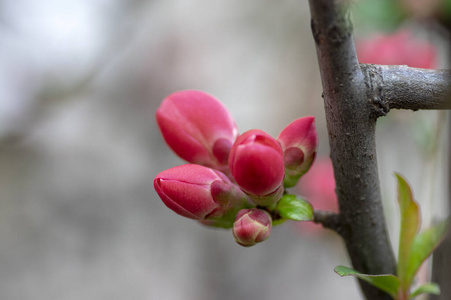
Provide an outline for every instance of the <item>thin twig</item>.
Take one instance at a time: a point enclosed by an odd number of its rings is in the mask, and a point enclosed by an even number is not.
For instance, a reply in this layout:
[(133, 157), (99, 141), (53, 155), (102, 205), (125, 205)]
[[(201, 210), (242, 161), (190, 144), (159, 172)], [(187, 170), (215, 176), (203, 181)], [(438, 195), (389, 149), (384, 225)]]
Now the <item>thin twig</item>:
[(315, 210), (314, 213), (314, 222), (320, 224), (325, 228), (330, 229), (336, 232), (341, 235), (344, 231), (344, 229), (340, 220), (340, 216), (336, 213), (331, 211)]

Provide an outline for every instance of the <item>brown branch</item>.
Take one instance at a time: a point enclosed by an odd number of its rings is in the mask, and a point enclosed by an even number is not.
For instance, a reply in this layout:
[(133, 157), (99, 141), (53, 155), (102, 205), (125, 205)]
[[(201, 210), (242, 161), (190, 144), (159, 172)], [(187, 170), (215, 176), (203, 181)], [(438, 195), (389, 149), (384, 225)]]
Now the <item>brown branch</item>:
[(387, 114), (390, 109), (408, 109), (412, 110), (427, 109), (451, 109), (451, 100), (448, 96), (451, 86), (451, 70), (435, 70), (412, 68), (405, 66), (392, 65), (394, 66), (361, 64), (360, 66), (365, 77), (365, 83), (368, 89), (367, 96), (373, 107), (377, 116), (382, 116)]
[[(368, 99), (368, 94), (364, 76), (358, 63), (353, 39), (352, 26), (349, 17), (349, 0), (309, 0), (312, 22), (312, 30), (315, 41), (322, 82), (330, 147), (336, 182), (336, 190), (339, 202), (342, 233), (350, 258), (355, 269), (365, 274), (395, 274), (396, 269), (394, 257), (388, 236), (382, 205), (377, 165), (375, 141), (375, 130), (377, 115), (372, 104)], [(362, 290), (368, 300), (383, 299), (391, 299), (391, 297), (372, 286), (360, 281)]]

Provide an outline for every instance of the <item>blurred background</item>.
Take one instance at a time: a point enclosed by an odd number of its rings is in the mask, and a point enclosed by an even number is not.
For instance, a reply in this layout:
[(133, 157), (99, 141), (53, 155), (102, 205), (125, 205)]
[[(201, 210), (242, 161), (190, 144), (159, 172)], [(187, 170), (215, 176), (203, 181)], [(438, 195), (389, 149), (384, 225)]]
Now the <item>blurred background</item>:
[[(316, 197), (309, 184), (300, 184), (299, 193), (310, 194), (314, 207), (336, 209), (320, 81), (307, 1), (231, 0), (206, 1), (192, 0), (44, 0), (0, 0), (0, 299), (197, 299), (361, 299), (355, 280), (340, 277), (333, 272), (335, 265), (349, 265), (342, 241), (334, 234), (307, 224), (286, 223), (274, 228), (268, 241), (249, 249), (237, 246), (230, 231), (210, 229), (177, 215), (165, 207), (153, 189), (153, 178), (161, 171), (183, 163), (164, 144), (154, 120), (155, 110), (164, 97), (177, 90), (197, 88), (213, 95), (224, 103), (234, 116), (241, 132), (254, 128), (262, 129), (275, 136), (293, 119), (307, 115), (315, 116), (320, 141), (318, 161), (322, 168), (308, 179), (325, 184), (328, 196)], [(388, 116), (380, 119), (377, 135), (381, 183), (389, 230), (396, 250), (398, 226), (394, 172), (402, 173), (413, 186), (416, 197), (422, 206), (424, 227), (445, 215), (447, 138), (450, 133), (445, 112), (392, 111)], [(447, 68), (450, 1), (393, 0), (355, 1), (352, 14), (361, 62), (392, 64), (406, 64), (414, 67)]]

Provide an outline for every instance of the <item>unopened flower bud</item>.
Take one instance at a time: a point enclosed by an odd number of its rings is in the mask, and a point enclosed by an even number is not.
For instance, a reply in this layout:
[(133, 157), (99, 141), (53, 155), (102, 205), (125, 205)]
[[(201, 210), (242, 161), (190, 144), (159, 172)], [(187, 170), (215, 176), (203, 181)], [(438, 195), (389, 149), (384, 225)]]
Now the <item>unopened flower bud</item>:
[(238, 212), (236, 216), (235, 221), (233, 225), (233, 234), (236, 242), (242, 246), (249, 247), (264, 241), (269, 237), (270, 233), (272, 220), (270, 215), (266, 211), (255, 208), (250, 209), (243, 209)]
[(223, 170), (227, 167), (229, 153), (233, 143), (238, 135), (238, 131), (233, 118), (223, 105), (211, 95), (198, 91), (189, 90), (174, 93), (165, 98), (156, 113), (156, 119), (161, 132), (166, 142), (173, 151), (183, 159), (189, 162)]
[[(242, 190), (249, 194), (257, 205), (268, 205), (268, 203), (258, 203), (259, 198), (266, 198), (265, 202), (269, 202), (267, 196), (272, 195), (279, 196), (278, 191), (283, 182), (284, 174), (283, 152), (278, 142), (268, 134), (260, 130), (249, 130), (238, 137), (231, 150), (229, 160), (229, 168), (235, 180)], [(274, 199), (276, 201), (281, 197)]]
[(314, 117), (309, 116), (297, 119), (284, 128), (277, 139), (283, 150), (283, 156), (285, 168), (285, 176), (284, 183), (285, 187), (291, 187), (295, 186), (300, 177), (307, 172), (315, 159), (318, 139), (314, 122)]
[(188, 164), (175, 167), (162, 172), (157, 175), (154, 181), (154, 186), (156, 191), (166, 206), (178, 214), (188, 218), (199, 220), (220, 217), (228, 210), (240, 205), (247, 201), (247, 196), (234, 184), (224, 174), (219, 171), (202, 166), (193, 164)]

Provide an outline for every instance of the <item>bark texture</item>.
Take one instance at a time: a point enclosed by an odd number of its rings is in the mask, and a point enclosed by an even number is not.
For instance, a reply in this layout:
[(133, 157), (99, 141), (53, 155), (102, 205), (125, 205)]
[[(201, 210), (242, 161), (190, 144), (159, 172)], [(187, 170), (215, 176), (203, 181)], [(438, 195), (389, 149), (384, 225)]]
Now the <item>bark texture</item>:
[(434, 70), (414, 68), (394, 65), (393, 66), (360, 64), (365, 77), (365, 83), (368, 88), (369, 96), (374, 108), (379, 115), (386, 115), (390, 109), (407, 109), (411, 110), (428, 109), (451, 109), (451, 99), (447, 97), (451, 80), (451, 70)]

